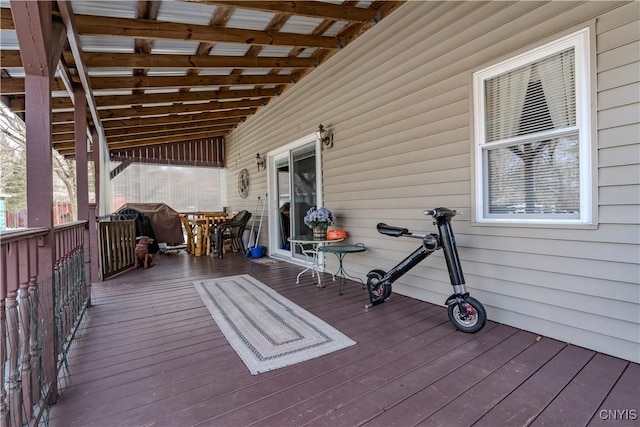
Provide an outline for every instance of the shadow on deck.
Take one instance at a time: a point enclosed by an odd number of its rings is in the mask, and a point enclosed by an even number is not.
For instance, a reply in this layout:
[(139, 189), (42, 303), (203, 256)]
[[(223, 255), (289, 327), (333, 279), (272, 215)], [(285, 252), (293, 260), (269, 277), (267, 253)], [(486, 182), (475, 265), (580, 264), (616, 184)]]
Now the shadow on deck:
[[(621, 425), (639, 425), (640, 365), (557, 341), (489, 321), (483, 330), (473, 335), (457, 332), (448, 320), (445, 308), (394, 294), (389, 302), (368, 311), (363, 308), (368, 296), (358, 283), (348, 282), (343, 296), (337, 296), (336, 285), (327, 274), (327, 288), (317, 289), (310, 275), (305, 274), (297, 286), (294, 280), (301, 267), (284, 262), (263, 266), (237, 253), (221, 259), (178, 254), (155, 257), (156, 267), (136, 270), (93, 286), (93, 305), (70, 360), (71, 383), (50, 411), (51, 427), (92, 426), (294, 426), (311, 425), (424, 426)], [(194, 280), (248, 273), (357, 341), (357, 345), (303, 363), (252, 376), (222, 334), (190, 282)]]

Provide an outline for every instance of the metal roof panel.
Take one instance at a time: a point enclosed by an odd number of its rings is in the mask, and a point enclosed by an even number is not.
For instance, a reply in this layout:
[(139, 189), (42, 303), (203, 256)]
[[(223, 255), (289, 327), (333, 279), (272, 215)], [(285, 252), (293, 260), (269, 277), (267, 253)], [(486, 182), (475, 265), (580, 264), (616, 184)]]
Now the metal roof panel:
[(232, 14), (225, 27), (254, 30), (265, 30), (275, 15), (274, 13), (263, 12), (254, 10), (239, 9), (235, 9)]
[(154, 40), (151, 52), (155, 54), (185, 54), (192, 55), (196, 53), (198, 48), (199, 42), (195, 41), (185, 40), (172, 40), (158, 39)]
[(131, 38), (87, 35), (79, 35), (80, 41), (83, 51), (90, 52), (130, 53), (134, 53), (134, 45), (135, 39)]
[(160, 21), (182, 23), (200, 25), (209, 25), (212, 17), (216, 10), (216, 6), (199, 3), (170, 0), (166, 0), (161, 2), (160, 8), (158, 14), (157, 20)]
[(3, 50), (19, 50), (19, 45), (16, 32), (13, 30), (2, 30), (0, 33), (0, 45)]
[(260, 52), (259, 52), (258, 56), (279, 57), (287, 57), (291, 51), (291, 47), (287, 46), (264, 46)]
[(73, 0), (71, 4), (74, 14), (93, 15), (121, 18), (135, 18), (137, 13), (137, 1), (133, 0), (103, 1)]
[(303, 16), (291, 16), (279, 32), (286, 33), (307, 34), (311, 34), (318, 26), (323, 20), (319, 18), (315, 18)]
[(223, 43), (216, 43), (211, 50), (210, 55), (231, 56), (244, 56), (248, 50), (252, 46), (248, 45), (237, 44)]

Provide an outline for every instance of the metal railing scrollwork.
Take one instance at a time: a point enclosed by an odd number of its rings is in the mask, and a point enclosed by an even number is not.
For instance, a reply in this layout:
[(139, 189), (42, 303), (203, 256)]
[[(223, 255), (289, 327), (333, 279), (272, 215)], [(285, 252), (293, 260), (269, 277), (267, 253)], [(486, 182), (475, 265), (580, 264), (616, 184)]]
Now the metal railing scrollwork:
[[(52, 390), (57, 388), (58, 374), (66, 362), (71, 342), (85, 309), (90, 304), (90, 287), (87, 273), (88, 247), (85, 243), (86, 221), (79, 221), (54, 227), (54, 240), (53, 277), (45, 277), (38, 271), (39, 259), (51, 254), (44, 254), (45, 250), (52, 251), (42, 242), (51, 232), (46, 228), (33, 228), (0, 233), (0, 364), (0, 425), (13, 427), (38, 424), (48, 413), (48, 403)], [(53, 340), (57, 341), (51, 345), (47, 345)]]

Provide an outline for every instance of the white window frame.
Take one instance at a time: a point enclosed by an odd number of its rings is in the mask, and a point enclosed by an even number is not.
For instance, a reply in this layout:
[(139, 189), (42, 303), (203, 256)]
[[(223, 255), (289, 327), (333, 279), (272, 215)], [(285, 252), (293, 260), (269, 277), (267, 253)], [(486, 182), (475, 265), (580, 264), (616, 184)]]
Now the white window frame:
[[(591, 88), (590, 29), (586, 28), (534, 49), (476, 72), (473, 75), (474, 143), (474, 165), (475, 205), (473, 211), (473, 222), (477, 224), (496, 225), (512, 224), (525, 225), (593, 225), (593, 157), (592, 148), (591, 103), (592, 93)], [(486, 142), (485, 113), (485, 98), (484, 87), (487, 80), (573, 47), (575, 54), (576, 126), (579, 140), (580, 218), (536, 218), (535, 216), (519, 215), (512, 218), (488, 215), (487, 203), (488, 185), (486, 180), (483, 156), (485, 150), (508, 144), (509, 141)]]

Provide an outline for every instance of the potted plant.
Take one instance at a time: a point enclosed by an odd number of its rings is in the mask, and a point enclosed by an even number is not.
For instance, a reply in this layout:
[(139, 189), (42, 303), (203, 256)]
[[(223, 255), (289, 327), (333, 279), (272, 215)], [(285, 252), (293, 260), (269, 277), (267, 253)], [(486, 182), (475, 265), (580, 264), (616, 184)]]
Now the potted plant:
[(334, 217), (331, 211), (324, 207), (317, 207), (319, 208), (312, 207), (307, 212), (304, 218), (304, 223), (313, 230), (314, 239), (326, 239), (328, 226), (334, 223)]

